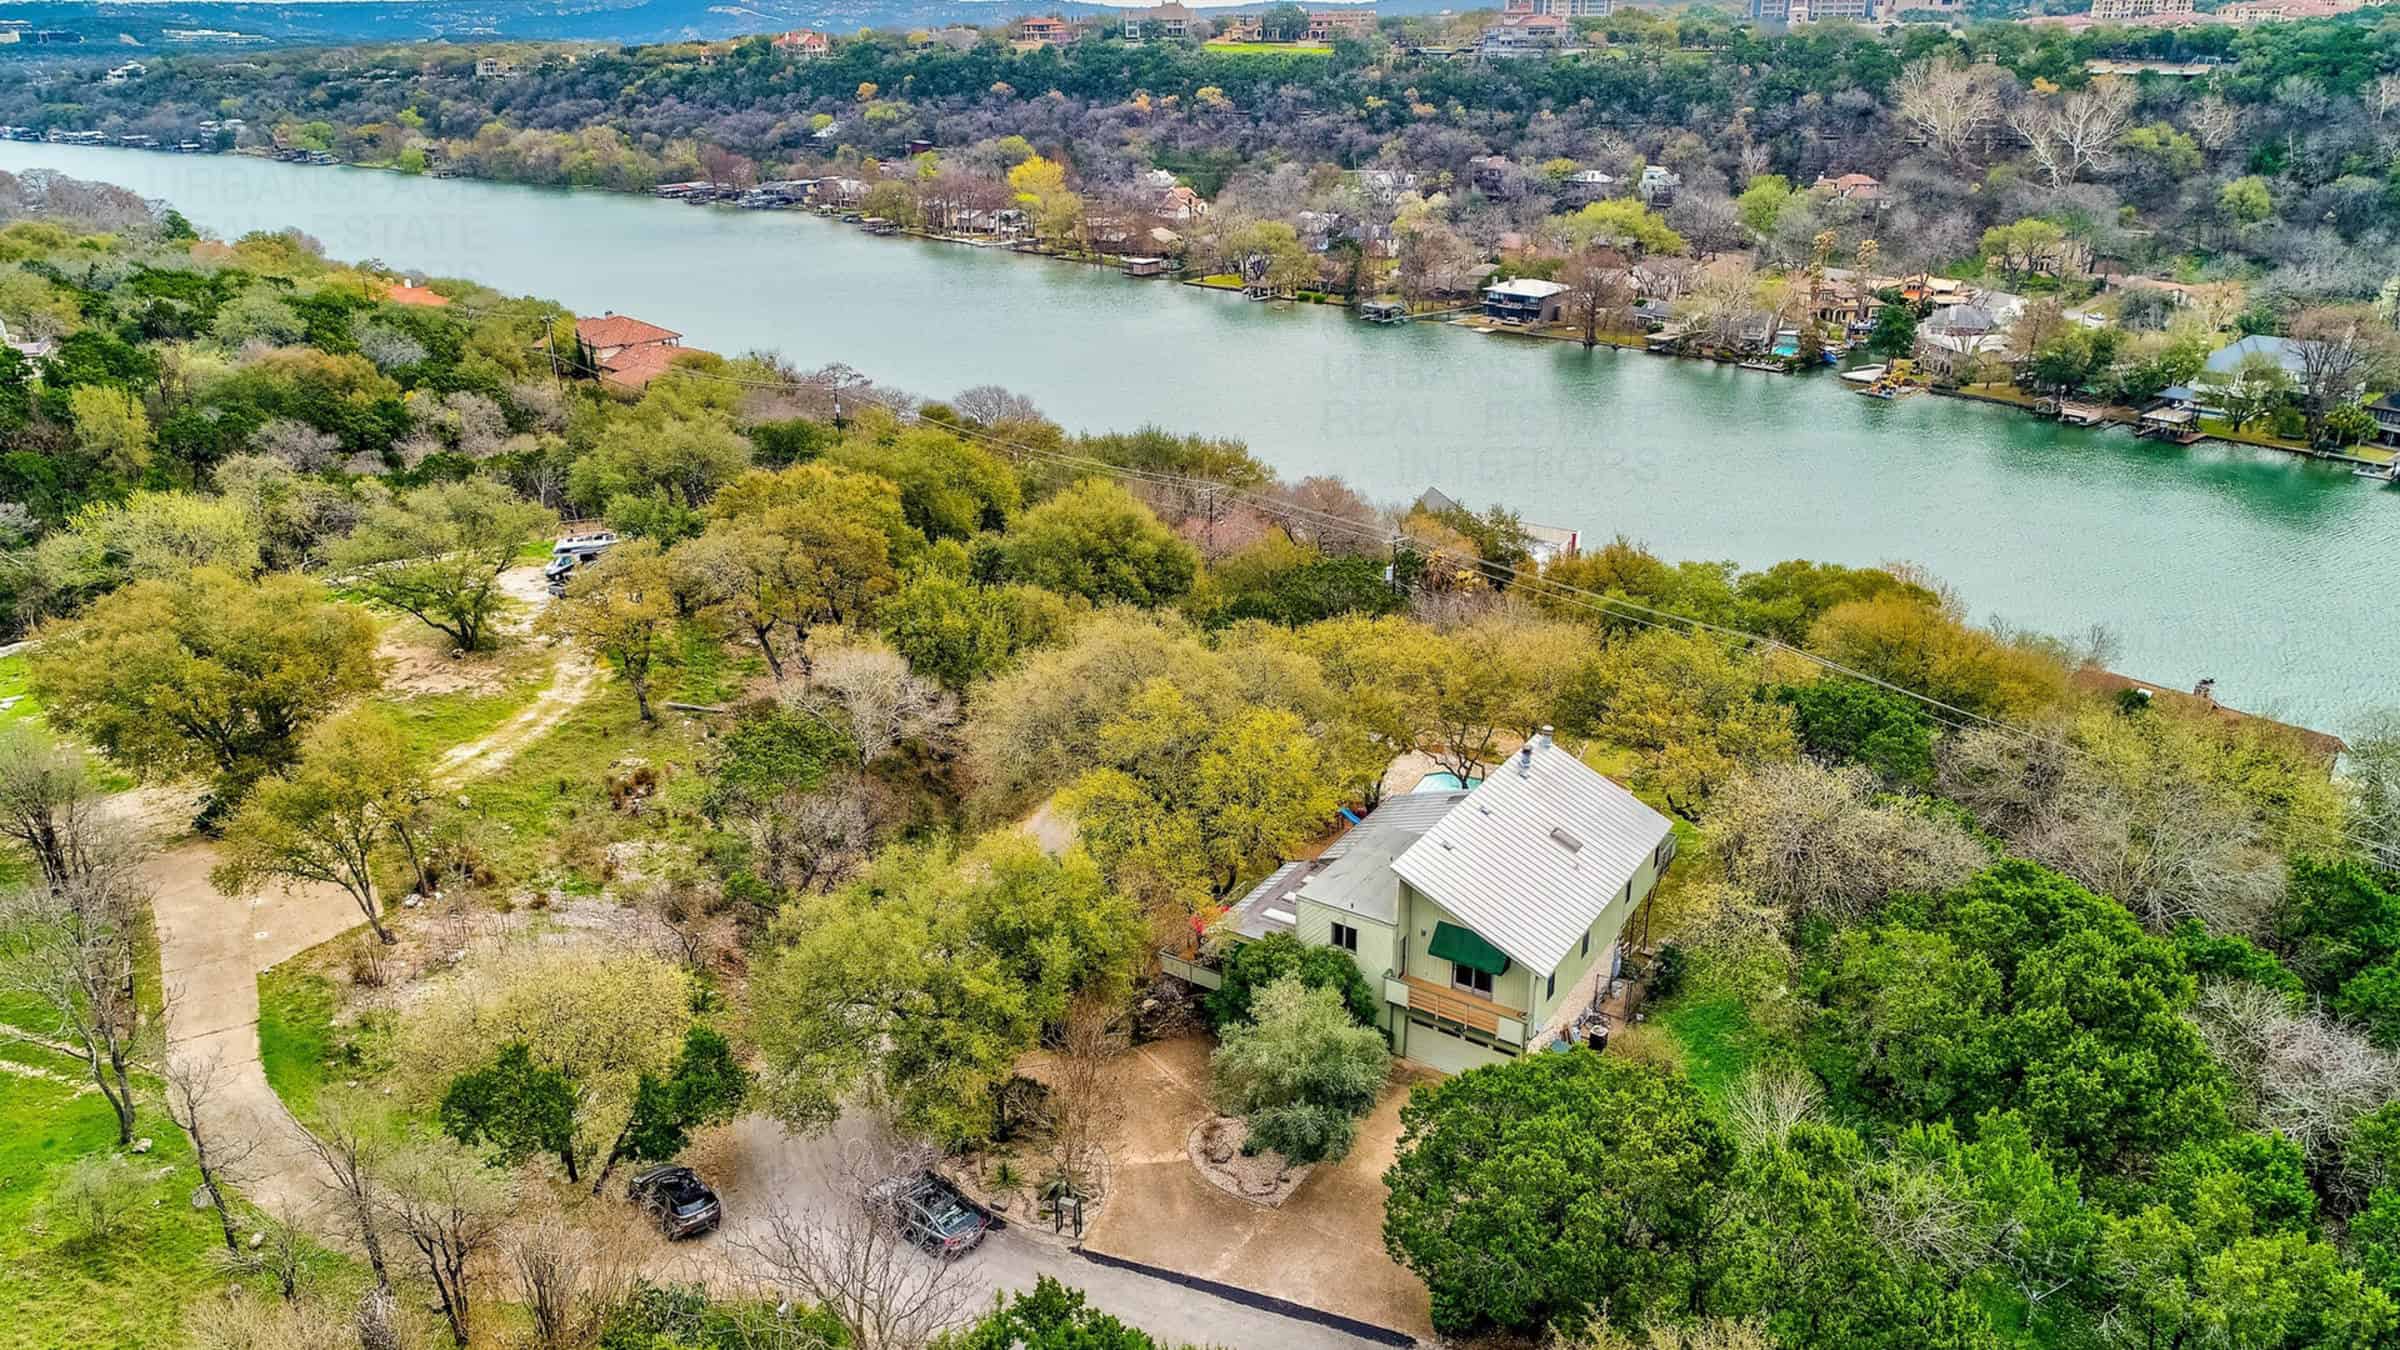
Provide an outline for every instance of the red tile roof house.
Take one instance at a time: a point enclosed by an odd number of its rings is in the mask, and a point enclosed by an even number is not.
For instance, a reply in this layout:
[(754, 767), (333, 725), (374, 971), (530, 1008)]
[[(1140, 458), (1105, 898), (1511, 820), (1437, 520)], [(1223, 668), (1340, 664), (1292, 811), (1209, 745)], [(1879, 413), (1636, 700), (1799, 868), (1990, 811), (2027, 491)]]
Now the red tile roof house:
[[(596, 318), (579, 318), (576, 327), (578, 343), (587, 353), (595, 376), (608, 383), (639, 390), (668, 368), (677, 354), (687, 350), (680, 347), (681, 334), (635, 318), (608, 313)], [(546, 340), (536, 348), (547, 348)]]
[(803, 29), (780, 34), (772, 40), (772, 46), (775, 50), (789, 54), (810, 57), (826, 55), (830, 50), (830, 39), (827, 34), (815, 30)]

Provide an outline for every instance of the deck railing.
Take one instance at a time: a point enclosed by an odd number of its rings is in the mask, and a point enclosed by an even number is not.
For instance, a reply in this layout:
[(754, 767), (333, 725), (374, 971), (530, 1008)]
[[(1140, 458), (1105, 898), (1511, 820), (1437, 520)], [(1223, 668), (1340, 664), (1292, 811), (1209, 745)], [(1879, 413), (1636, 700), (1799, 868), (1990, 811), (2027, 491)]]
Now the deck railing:
[(1524, 1014), (1519, 1010), (1411, 975), (1386, 980), (1387, 998), (1442, 1021), (1487, 1035), (1507, 1044), (1522, 1044), (1525, 1036)]

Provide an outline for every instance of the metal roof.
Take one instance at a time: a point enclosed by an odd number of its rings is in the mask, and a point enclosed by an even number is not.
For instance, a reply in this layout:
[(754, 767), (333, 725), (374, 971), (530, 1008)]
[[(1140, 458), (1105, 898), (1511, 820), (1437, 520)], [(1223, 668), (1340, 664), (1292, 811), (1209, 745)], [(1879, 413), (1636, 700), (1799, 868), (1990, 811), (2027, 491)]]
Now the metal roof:
[(1540, 974), (1551, 973), (1673, 830), (1666, 818), (1556, 744), (1535, 744), (1495, 770), (1390, 863), (1392, 870), (1516, 960)]

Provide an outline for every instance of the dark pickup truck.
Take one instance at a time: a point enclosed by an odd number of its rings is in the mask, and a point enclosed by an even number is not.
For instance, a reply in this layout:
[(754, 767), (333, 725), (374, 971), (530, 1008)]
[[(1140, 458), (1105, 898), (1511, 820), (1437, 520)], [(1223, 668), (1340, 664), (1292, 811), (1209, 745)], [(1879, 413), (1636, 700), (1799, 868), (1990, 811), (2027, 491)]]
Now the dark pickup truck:
[(929, 1253), (951, 1260), (975, 1248), (989, 1230), (1003, 1226), (998, 1218), (937, 1173), (929, 1171), (892, 1178), (877, 1186), (871, 1198), (907, 1239)]

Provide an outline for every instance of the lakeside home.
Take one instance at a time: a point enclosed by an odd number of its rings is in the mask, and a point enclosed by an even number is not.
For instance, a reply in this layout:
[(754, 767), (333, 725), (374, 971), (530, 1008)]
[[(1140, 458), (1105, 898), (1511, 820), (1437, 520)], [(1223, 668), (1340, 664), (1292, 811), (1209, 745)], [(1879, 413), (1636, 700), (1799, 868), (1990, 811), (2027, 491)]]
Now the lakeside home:
[[(1479, 782), (1461, 789), (1447, 776), (1383, 803), (1315, 857), (1285, 863), (1235, 904), (1222, 922), (1227, 942), (1255, 941), (1274, 932), (1347, 953), (1385, 1002), (1382, 1026), (1395, 1054), (1450, 1074), (1501, 1062), (1565, 1041), (1606, 1035), (1608, 1004), (1642, 928), (1634, 920), (1677, 852), (1669, 820), (1553, 742), (1545, 731)], [(1170, 956), (1169, 970), (1206, 985), (1215, 975), (1208, 967)]]

